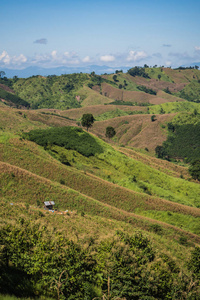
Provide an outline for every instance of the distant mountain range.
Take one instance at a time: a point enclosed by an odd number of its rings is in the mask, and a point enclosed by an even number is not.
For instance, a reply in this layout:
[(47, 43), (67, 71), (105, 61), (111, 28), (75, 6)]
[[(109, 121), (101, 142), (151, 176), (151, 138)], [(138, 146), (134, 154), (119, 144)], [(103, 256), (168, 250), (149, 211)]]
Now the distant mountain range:
[[(81, 73), (79, 72), (86, 73), (90, 73), (94, 71), (96, 74), (101, 75), (105, 73), (109, 74), (113, 73), (117, 70), (123, 70), (123, 72), (125, 72), (133, 66), (128, 66), (112, 67), (104, 65), (105, 66), (93, 65), (87, 65), (89, 66), (75, 67), (68, 67), (64, 66), (52, 68), (44, 68), (36, 66), (31, 66), (24, 69), (16, 69), (0, 68), (0, 70), (4, 71), (6, 73), (6, 77), (11, 78), (14, 76), (17, 76), (21, 78), (25, 78), (38, 75), (45, 76), (52, 75), (56, 75), (58, 76), (64, 74)], [(192, 67), (196, 66), (196, 65), (200, 67), (200, 62), (195, 62), (197, 63), (186, 64), (188, 65), (182, 65), (182, 67)]]
[(48, 68), (36, 67), (38, 66), (33, 67), (31, 66), (24, 69), (10, 69), (6, 68), (6, 69), (2, 68), (2, 71), (4, 71), (6, 75), (5, 76), (9, 78), (12, 78), (13, 76), (17, 76), (21, 78), (24, 78), (38, 75), (45, 76), (52, 75), (56, 75), (58, 76), (64, 74), (81, 73), (79, 72), (86, 73), (90, 73), (94, 71), (96, 74), (100, 75), (106, 73), (111, 74), (109, 73), (113, 73), (117, 70), (123, 70), (124, 72), (128, 72), (126, 71), (132, 67), (115, 67), (92, 65), (88, 65), (90, 66), (78, 67), (65, 67), (65, 66), (53, 68)]

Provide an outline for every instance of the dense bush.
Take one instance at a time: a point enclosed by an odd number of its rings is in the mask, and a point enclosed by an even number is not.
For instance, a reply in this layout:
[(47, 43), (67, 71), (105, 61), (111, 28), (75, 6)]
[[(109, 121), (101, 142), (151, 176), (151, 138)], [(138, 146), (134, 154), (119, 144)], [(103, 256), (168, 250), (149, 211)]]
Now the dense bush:
[(189, 172), (193, 179), (196, 179), (200, 181), (200, 160), (196, 160), (193, 162), (192, 163), (189, 169)]
[(128, 70), (128, 74), (129, 74), (134, 77), (137, 76), (143, 77), (146, 78), (150, 78), (148, 74), (145, 72), (145, 68), (141, 68), (136, 66), (137, 67), (132, 68)]
[(52, 145), (57, 145), (69, 149), (75, 150), (83, 155), (87, 157), (103, 152), (102, 148), (93, 137), (84, 131), (80, 128), (76, 127), (60, 127), (58, 128), (52, 128), (44, 130), (33, 130), (28, 133), (23, 133), (23, 137), (28, 139), (46, 148)]
[[(60, 232), (48, 228), (43, 224), (33, 222), (20, 217), (18, 221), (9, 225), (2, 226), (0, 230), (0, 293), (10, 293), (19, 296), (37, 296), (52, 297), (55, 299), (74, 299), (79, 300), (86, 299), (90, 300), (108, 293), (107, 284), (109, 279), (109, 299), (121, 297), (129, 300), (152, 299), (150, 300), (163, 299), (197, 299), (200, 292), (199, 287), (199, 262), (200, 252), (198, 247), (193, 250), (188, 266), (192, 273), (185, 274), (179, 267), (173, 258), (164, 253), (158, 254), (153, 248), (149, 239), (140, 232), (130, 235), (121, 231), (117, 231), (115, 236), (109, 236), (109, 238), (97, 243), (91, 237), (87, 247), (81, 239), (75, 242), (68, 239)], [(191, 279), (195, 279), (193, 285)]]
[(156, 91), (150, 88), (148, 88), (145, 86), (140, 85), (142, 86), (137, 86), (137, 90), (138, 88), (139, 90), (144, 92), (147, 93), (154, 95), (158, 94), (157, 93)]
[(60, 295), (64, 295), (66, 299), (84, 299), (87, 295), (87, 291), (84, 287), (93, 283), (95, 286), (96, 273), (95, 269), (96, 261), (79, 245), (71, 241), (65, 239), (58, 233), (49, 230), (44, 226), (35, 225), (21, 218), (18, 225), (12, 226), (8, 225), (1, 229), (0, 234), (0, 241), (3, 248), (1, 248), (1, 266), (0, 289), (0, 293), (11, 293), (20, 296), (44, 295), (57, 297), (58, 288)]

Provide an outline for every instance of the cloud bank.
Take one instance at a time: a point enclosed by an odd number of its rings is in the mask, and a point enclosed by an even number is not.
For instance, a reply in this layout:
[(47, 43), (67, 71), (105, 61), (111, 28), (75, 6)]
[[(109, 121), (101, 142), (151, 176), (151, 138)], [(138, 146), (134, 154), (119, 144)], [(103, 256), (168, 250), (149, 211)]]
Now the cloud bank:
[[(185, 64), (191, 64), (200, 60), (200, 46), (197, 45), (193, 47), (193, 54), (189, 54), (186, 52), (168, 52), (165, 56), (158, 52), (150, 54), (143, 50), (138, 51), (134, 50), (130, 50), (127, 52), (122, 53), (106, 54), (98, 54), (93, 57), (87, 54), (82, 57), (75, 51), (66, 51), (62, 53), (57, 50), (56, 49), (48, 53), (37, 53), (32, 56), (28, 57), (22, 53), (18, 55), (11, 55), (4, 49), (0, 55), (0, 68), (6, 67), (15, 69), (18, 68), (25, 68), (31, 66), (36, 66), (46, 68), (52, 67), (71, 66), (84, 66), (93, 64), (101, 66), (105, 64), (109, 65), (111, 68), (116, 67), (124, 66), (131, 67), (138, 65), (142, 66), (145, 64), (152, 65), (162, 65), (176, 67)], [(43, 44), (48, 41), (45, 39), (35, 40), (36, 43)], [(170, 45), (163, 45), (164, 47), (169, 48), (172, 46)]]

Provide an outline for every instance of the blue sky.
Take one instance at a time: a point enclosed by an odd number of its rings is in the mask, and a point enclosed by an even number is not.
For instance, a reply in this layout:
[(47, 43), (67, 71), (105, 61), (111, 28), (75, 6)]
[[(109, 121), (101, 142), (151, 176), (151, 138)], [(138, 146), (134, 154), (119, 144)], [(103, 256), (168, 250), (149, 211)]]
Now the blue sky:
[(65, 0), (7, 0), (2, 2), (0, 6), (0, 68), (24, 68), (28, 66), (52, 67), (65, 66), (74, 67), (88, 65), (131, 66), (147, 64), (151, 66), (156, 64), (174, 67), (200, 61), (200, 0), (130, 0), (117, 0), (113, 1), (75, 0), (71, 1)]

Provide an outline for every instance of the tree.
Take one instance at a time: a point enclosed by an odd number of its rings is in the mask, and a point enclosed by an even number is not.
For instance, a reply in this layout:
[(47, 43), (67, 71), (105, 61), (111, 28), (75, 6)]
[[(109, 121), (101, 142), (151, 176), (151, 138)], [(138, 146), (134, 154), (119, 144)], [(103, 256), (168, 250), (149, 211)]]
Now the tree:
[(156, 116), (154, 115), (151, 116), (151, 120), (153, 123), (156, 119)]
[(192, 178), (196, 180), (196, 179), (200, 181), (200, 160), (195, 160), (197, 161), (194, 161), (191, 165), (189, 169), (189, 172), (192, 177)]
[(5, 76), (5, 72), (4, 71), (0, 71), (0, 78), (3, 78)]
[(117, 79), (117, 75), (113, 75), (113, 79), (116, 83), (118, 80)]
[(92, 114), (83, 114), (81, 121), (81, 124), (82, 126), (87, 128), (87, 132), (88, 130), (88, 128), (92, 127), (92, 123), (93, 124), (95, 120)]
[(113, 137), (113, 135), (114, 137), (116, 133), (115, 130), (112, 126), (108, 126), (106, 129), (106, 137), (110, 138), (109, 139)]
[(158, 75), (158, 79), (160, 80), (161, 79), (161, 75), (159, 73)]
[(158, 145), (155, 149), (156, 154), (158, 158), (163, 158), (167, 155), (166, 154), (165, 150), (163, 146)]
[(165, 114), (165, 112), (163, 108), (161, 106), (160, 113), (161, 114)]

